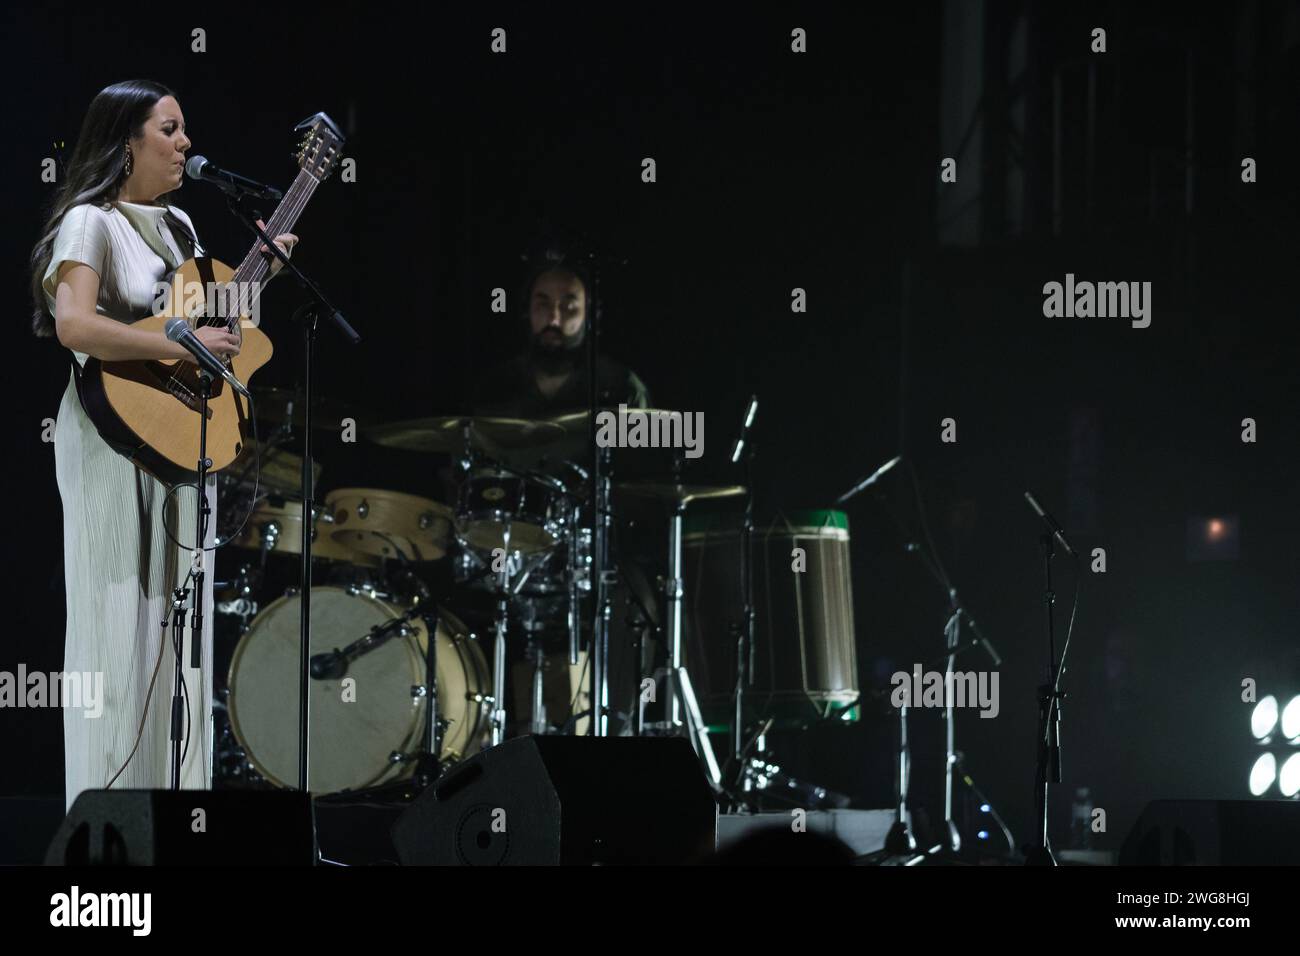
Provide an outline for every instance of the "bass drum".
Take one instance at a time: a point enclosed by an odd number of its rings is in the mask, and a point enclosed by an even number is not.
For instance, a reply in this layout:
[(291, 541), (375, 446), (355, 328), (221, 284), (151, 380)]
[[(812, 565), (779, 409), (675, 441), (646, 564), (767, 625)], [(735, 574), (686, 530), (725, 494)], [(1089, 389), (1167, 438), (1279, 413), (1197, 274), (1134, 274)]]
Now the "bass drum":
[[(319, 794), (371, 787), (409, 777), (415, 769), (414, 753), (420, 748), (424, 731), (426, 698), (413, 690), (424, 683), (428, 627), (421, 617), (413, 617), (392, 636), (349, 662), (343, 677), (309, 680), (310, 744), (309, 790)], [(274, 784), (295, 787), (298, 773), (298, 707), (300, 599), (295, 593), (276, 600), (255, 618), (235, 649), (229, 676), (229, 712), (232, 731), (256, 770)], [(482, 696), (490, 693), (490, 678), (483, 653), (458, 618), (439, 609), (436, 642), (439, 717), (445, 721), (441, 760), (454, 761), (479, 750), (487, 724), (488, 708)], [(311, 590), (311, 655), (326, 653), (346, 647), (376, 627), (400, 620), (404, 610), (371, 594), (333, 587), (318, 587)]]

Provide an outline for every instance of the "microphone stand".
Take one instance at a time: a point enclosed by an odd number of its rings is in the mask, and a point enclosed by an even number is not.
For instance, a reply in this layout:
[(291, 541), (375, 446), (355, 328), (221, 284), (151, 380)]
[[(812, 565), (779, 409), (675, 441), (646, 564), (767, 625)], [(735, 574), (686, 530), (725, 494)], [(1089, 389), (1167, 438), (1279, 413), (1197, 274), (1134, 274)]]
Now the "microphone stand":
[[(190, 576), (193, 580), (194, 592), (191, 619), (191, 669), (201, 669), (205, 546), (208, 520), (210, 514), (206, 486), (208, 470), (212, 463), (206, 454), (208, 409), (211, 394), (212, 376), (198, 363), (200, 439), (197, 467), (197, 500), (195, 508), (196, 545), (192, 554)], [(176, 642), (170, 736), (171, 746), (171, 789), (180, 790), (186, 705), (181, 694), (183, 675), (183, 632), (179, 619), (184, 586), (175, 590), (173, 602), (173, 633)], [(199, 698), (203, 701), (205, 688), (199, 687)]]
[(1049, 833), (1049, 811), (1048, 796), (1049, 782), (1061, 783), (1060, 711), (1059, 672), (1055, 654), (1054, 637), (1054, 594), (1052, 581), (1051, 562), (1055, 552), (1053, 533), (1045, 532), (1039, 536), (1043, 554), (1045, 581), (1045, 599), (1049, 650), (1047, 683), (1038, 687), (1038, 732), (1035, 791), (1038, 842), (1027, 849), (1025, 865), (1056, 866), (1057, 862), (1051, 848)]
[(228, 196), (228, 206), (235, 219), (256, 235), (269, 251), (312, 297), (295, 311), (292, 318), (302, 323), (304, 346), (303, 372), (304, 422), (304, 447), (301, 486), (302, 502), (300, 612), (299, 709), (299, 790), (309, 793), (309, 705), (311, 560), (315, 513), (311, 442), (312, 432), (312, 385), (313, 345), (319, 317), (323, 314), (351, 346), (360, 343), (360, 336), (328, 299), (318, 285), (304, 274), (275, 244), (273, 240), (255, 221), (263, 216), (254, 208), (252, 217), (248, 217), (239, 206), (239, 197)]
[(1039, 537), (1043, 553), (1048, 646), (1047, 682), (1038, 688), (1038, 732), (1035, 789), (1038, 841), (1026, 849), (1026, 865), (1055, 866), (1057, 862), (1051, 848), (1049, 832), (1048, 782), (1062, 783), (1060, 731), (1061, 701), (1065, 696), (1059, 689), (1073, 624), (1073, 612), (1060, 661), (1055, 655), (1054, 616), (1055, 597), (1052, 580), (1052, 559), (1055, 553), (1054, 542), (1059, 541), (1063, 549), (1077, 561), (1079, 556), (1069, 543), (1059, 522), (1043, 508), (1031, 492), (1026, 491), (1024, 498), (1047, 528)]
[[(933, 846), (927, 853), (945, 852), (958, 853), (961, 847), (960, 835), (952, 814), (953, 775), (958, 759), (955, 747), (953, 702), (947, 691), (951, 684), (950, 676), (957, 655), (971, 647), (982, 646), (997, 667), (1001, 665), (1001, 659), (962, 604), (957, 593), (936, 555), (930, 556), (918, 545), (908, 540), (904, 550), (920, 554), (926, 568), (944, 590), (948, 601), (948, 616), (944, 625), (945, 643), (945, 727), (944, 812), (947, 835), (946, 845)], [(907, 797), (910, 780), (910, 747), (908, 741), (906, 721), (907, 707), (900, 709), (900, 747), (898, 755), (899, 804), (896, 819), (886, 839), (886, 849), (895, 854), (911, 854), (917, 846), (907, 818)], [(900, 459), (894, 459), (838, 499), (837, 503), (844, 503), (873, 483)], [(963, 618), (970, 626), (976, 638), (963, 645), (961, 637), (961, 625)], [(888, 511), (905, 538), (910, 538), (897, 515)], [(918, 508), (923, 508), (918, 489), (915, 485)]]
[[(910, 827), (910, 816), (907, 805), (910, 786), (911, 765), (907, 718), (908, 707), (905, 703), (899, 710), (899, 745), (895, 758), (896, 776), (896, 811), (895, 820), (886, 836), (884, 849), (887, 854), (895, 856), (908, 856), (915, 853), (917, 844)], [(884, 472), (884, 467), (873, 472), (852, 488), (837, 498), (836, 504), (843, 505), (876, 482)], [(902, 531), (902, 522), (890, 511), (891, 515)], [(909, 542), (908, 550), (912, 549)]]

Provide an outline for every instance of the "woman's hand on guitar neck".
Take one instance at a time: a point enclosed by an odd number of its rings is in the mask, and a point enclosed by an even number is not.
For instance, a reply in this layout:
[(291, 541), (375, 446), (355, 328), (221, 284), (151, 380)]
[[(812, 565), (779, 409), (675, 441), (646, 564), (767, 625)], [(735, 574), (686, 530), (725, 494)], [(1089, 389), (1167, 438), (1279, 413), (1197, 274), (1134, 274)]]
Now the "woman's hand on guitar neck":
[[(293, 248), (299, 240), (295, 234), (289, 233), (283, 233), (273, 238), (274, 243), (286, 257), (291, 256)], [(259, 248), (260, 253), (271, 259), (270, 270), (270, 276), (275, 276), (283, 266), (279, 259), (272, 256), (266, 245), (262, 244)], [(265, 232), (266, 224), (259, 218), (256, 223)]]

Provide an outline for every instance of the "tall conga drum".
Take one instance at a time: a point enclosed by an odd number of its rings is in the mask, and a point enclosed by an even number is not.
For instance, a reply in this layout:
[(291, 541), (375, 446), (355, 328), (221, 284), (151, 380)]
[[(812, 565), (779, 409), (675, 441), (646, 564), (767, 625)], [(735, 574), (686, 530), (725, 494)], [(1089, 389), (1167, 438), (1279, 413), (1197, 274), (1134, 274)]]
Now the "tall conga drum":
[[(830, 717), (856, 720), (858, 691), (847, 514), (837, 510), (785, 512), (766, 525), (756, 525), (752, 539), (755, 613), (754, 682), (747, 690), (746, 712), (750, 719), (774, 718), (776, 728), (796, 729)], [(738, 675), (737, 636), (744, 620), (741, 574), (741, 534), (736, 517), (686, 516), (684, 532), (684, 644), (686, 661), (706, 723), (714, 733), (729, 732), (733, 717), (733, 695)]]

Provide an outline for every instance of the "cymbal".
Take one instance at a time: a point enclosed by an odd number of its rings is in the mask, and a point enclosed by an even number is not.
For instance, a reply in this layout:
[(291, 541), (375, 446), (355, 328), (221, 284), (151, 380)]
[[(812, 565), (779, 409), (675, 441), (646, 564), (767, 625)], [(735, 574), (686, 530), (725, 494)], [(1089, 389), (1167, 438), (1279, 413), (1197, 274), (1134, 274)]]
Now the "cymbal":
[(439, 416), (377, 425), (367, 430), (366, 435), (370, 440), (383, 446), (419, 452), (460, 452), (464, 446), (464, 431), (468, 426), (471, 445), (476, 449), (497, 450), (523, 450), (544, 447), (564, 438), (566, 433), (562, 426), (551, 421), (481, 416)]
[[(290, 423), (300, 429), (304, 422), (304, 398), (300, 390), (276, 387), (255, 387), (250, 390), (254, 400), (253, 408), (256, 418), (260, 421), (278, 424)], [(356, 409), (339, 402), (317, 395), (313, 401), (312, 422), (314, 428), (325, 430), (338, 430), (343, 419), (350, 418), (363, 422)]]
[[(591, 415), (588, 410), (579, 410), (552, 416), (547, 420), (561, 426), (568, 432), (588, 432)], [(676, 410), (628, 407), (625, 411), (629, 414), (636, 413), (656, 417), (676, 414), (684, 416), (689, 413)], [(616, 419), (619, 412), (619, 408), (600, 408), (597, 413), (608, 412), (614, 415)]]
[(614, 493), (656, 499), (662, 501), (688, 503), (694, 501), (720, 499), (745, 495), (746, 487), (737, 485), (727, 486), (692, 485), (647, 481), (628, 481), (614, 483)]

